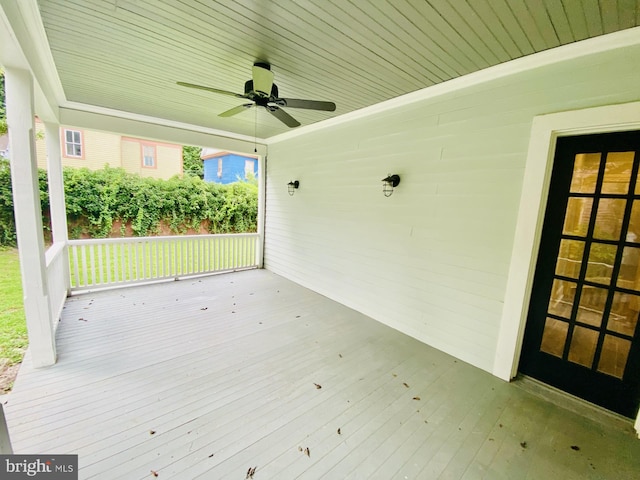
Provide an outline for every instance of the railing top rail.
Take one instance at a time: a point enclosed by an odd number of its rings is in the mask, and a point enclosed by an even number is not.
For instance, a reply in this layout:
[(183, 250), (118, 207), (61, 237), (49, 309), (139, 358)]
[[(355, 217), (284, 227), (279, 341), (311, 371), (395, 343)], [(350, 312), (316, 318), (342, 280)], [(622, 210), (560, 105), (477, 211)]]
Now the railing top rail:
[(236, 234), (214, 234), (192, 235), (155, 236), (139, 237), (128, 237), (106, 238), (82, 239), (68, 240), (68, 245), (112, 244), (138, 242), (170, 242), (178, 240), (184, 240), (210, 238), (249, 238), (258, 237), (259, 233), (238, 233)]

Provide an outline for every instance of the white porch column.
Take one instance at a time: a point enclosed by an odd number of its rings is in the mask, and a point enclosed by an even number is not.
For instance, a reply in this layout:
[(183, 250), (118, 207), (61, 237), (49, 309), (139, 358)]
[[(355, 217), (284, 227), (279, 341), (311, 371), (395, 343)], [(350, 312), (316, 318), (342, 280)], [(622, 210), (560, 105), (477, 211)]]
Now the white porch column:
[(52, 326), (52, 316), (49, 302), (46, 275), (42, 217), (39, 192), (35, 142), (33, 78), (29, 71), (11, 68), (6, 68), (5, 74), (7, 122), (9, 127), (9, 138), (11, 151), (10, 158), (15, 217), (23, 287), (24, 303), (32, 362), (35, 367), (42, 367), (54, 364), (56, 360), (55, 341)]
[(0, 454), (13, 454), (13, 451), (11, 443), (8, 429), (4, 412), (3, 406), (0, 402)]
[[(63, 176), (62, 172), (60, 126), (56, 123), (44, 122), (47, 157), (48, 181), (52, 234), (53, 242), (67, 244), (68, 235)], [(68, 269), (65, 269), (64, 287), (67, 292), (70, 290), (70, 277)], [(63, 254), (65, 265), (68, 265), (68, 251), (66, 247)]]

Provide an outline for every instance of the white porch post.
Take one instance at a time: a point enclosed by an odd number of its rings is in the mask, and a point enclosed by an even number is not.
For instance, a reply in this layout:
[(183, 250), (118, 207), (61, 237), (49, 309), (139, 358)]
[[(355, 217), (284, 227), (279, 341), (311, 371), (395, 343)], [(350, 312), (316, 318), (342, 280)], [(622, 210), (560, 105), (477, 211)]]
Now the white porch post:
[(8, 429), (4, 412), (3, 406), (0, 402), (0, 454), (13, 454), (13, 451), (11, 443)]
[(26, 70), (7, 68), (5, 72), (7, 121), (9, 126), (10, 157), (15, 218), (23, 287), (24, 303), (32, 362), (35, 367), (42, 367), (54, 364), (56, 360), (55, 340), (53, 334), (51, 309), (49, 303), (46, 275), (42, 217), (39, 192), (35, 142), (33, 78), (30, 72)]
[[(60, 126), (56, 123), (44, 122), (47, 157), (48, 179), (52, 233), (53, 242), (66, 244), (68, 239), (68, 234), (66, 212), (61, 156)], [(64, 269), (64, 286), (67, 293), (70, 289), (70, 275), (68, 269)], [(64, 259), (64, 264), (68, 266), (68, 251), (66, 246), (63, 253)]]

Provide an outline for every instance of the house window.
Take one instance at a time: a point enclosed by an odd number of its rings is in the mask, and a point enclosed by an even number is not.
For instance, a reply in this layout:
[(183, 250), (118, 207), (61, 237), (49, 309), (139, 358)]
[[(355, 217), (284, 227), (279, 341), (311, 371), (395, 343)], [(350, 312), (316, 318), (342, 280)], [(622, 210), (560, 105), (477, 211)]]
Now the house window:
[(82, 134), (80, 131), (72, 130), (65, 129), (65, 157), (73, 157), (80, 158), (83, 156), (82, 147)]
[(142, 145), (142, 166), (148, 168), (154, 168), (156, 165), (156, 151), (155, 146), (149, 145)]

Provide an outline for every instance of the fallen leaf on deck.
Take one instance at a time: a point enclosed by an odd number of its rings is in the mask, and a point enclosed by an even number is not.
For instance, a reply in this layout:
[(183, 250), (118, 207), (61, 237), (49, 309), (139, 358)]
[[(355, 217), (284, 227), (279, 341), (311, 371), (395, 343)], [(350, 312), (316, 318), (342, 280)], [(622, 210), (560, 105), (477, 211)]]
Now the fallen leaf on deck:
[(341, 435), (341, 430), (339, 427), (337, 430), (337, 434), (340, 435)]
[(298, 449), (301, 453), (303, 450), (301, 446), (299, 446)]
[(575, 451), (579, 451), (580, 449), (580, 447), (576, 445), (572, 445), (570, 448)]
[(203, 311), (208, 309), (208, 307), (203, 307), (199, 310), (203, 310)]
[(520, 446), (524, 449), (525, 448), (527, 448), (527, 443), (525, 440), (524, 442), (520, 442)]
[(213, 453), (209, 455), (208, 458), (212, 458), (214, 455), (214, 453)]
[(245, 480), (249, 479), (253, 479), (253, 477), (256, 471), (257, 467), (257, 466), (255, 467), (250, 467), (247, 472), (245, 479)]
[(310, 456), (310, 451), (308, 447), (306, 448), (305, 448), (304, 452), (309, 458)]
[(155, 477), (158, 477), (159, 475), (159, 473), (157, 471), (151, 470), (151, 474)]
[(83, 318), (80, 318), (77, 320), (86, 322), (89, 321)]
[(316, 388), (317, 389), (321, 389), (322, 387), (322, 386), (316, 383), (314, 383), (314, 384)]
[(339, 354), (339, 357), (342, 358), (343, 358), (342, 354)]
[(415, 400), (419, 401), (420, 399), (420, 397), (419, 396), (415, 396), (414, 395), (413, 400)]
[(154, 435), (156, 432), (155, 430), (150, 430), (150, 435)]
[(403, 382), (403, 384), (406, 388), (410, 388), (408, 384), (405, 382)]

